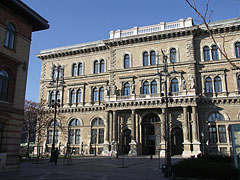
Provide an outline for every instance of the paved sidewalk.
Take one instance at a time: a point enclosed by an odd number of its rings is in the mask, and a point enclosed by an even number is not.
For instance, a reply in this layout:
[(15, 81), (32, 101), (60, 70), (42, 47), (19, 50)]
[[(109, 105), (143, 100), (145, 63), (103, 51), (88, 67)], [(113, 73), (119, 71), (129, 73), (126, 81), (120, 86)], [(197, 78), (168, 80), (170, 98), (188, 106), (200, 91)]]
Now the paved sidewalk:
[[(63, 159), (59, 159), (56, 167), (54, 163), (50, 163), (49, 160), (43, 160), (41, 164), (35, 164), (31, 162), (26, 163), (22, 163), (19, 170), (0, 172), (0, 180), (16, 180), (20, 179), (25, 180), (61, 180), (106, 180), (164, 180), (168, 179), (163, 176), (162, 172), (159, 168), (159, 161), (156, 157), (151, 160), (149, 157), (138, 157), (134, 158), (130, 157), (124, 157), (124, 165), (122, 168), (122, 158), (121, 156), (117, 159), (110, 157), (83, 157), (76, 159), (72, 159), (72, 165), (63, 165)], [(160, 162), (161, 164), (165, 161), (162, 158)], [(173, 162), (179, 160), (177, 159), (173, 159)]]

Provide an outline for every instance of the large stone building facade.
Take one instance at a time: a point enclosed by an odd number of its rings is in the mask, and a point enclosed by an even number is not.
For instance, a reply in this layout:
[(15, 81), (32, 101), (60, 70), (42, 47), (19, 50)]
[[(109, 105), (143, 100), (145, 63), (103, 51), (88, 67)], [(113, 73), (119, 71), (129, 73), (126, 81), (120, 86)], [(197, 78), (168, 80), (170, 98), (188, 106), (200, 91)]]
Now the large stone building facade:
[(0, 169), (7, 169), (19, 167), (19, 153), (22, 127), (24, 116), (24, 108), (25, 94), (29, 56), (32, 32), (48, 29), (49, 26), (47, 21), (20, 0), (5, 0), (0, 2)]
[[(40, 102), (48, 102), (48, 112), (53, 112), (51, 105), (56, 95), (59, 103), (57, 110), (57, 126), (55, 136), (57, 146), (64, 153), (68, 142), (76, 154), (94, 154), (109, 155), (118, 154), (141, 155), (159, 154), (164, 155), (165, 151), (166, 113), (166, 100), (164, 95), (165, 89), (164, 83), (167, 82), (168, 97), (169, 129), (171, 149), (171, 154), (187, 157), (201, 153), (231, 153), (231, 139), (229, 128), (231, 124), (239, 124), (240, 90), (240, 76), (238, 67), (240, 67), (240, 20), (234, 19), (215, 22), (210, 24), (219, 47), (225, 47), (229, 60), (223, 57), (206, 30), (205, 25), (194, 25), (192, 18), (179, 20), (175, 22), (165, 23), (142, 27), (136, 27), (126, 30), (111, 31), (109, 39), (82, 44), (40, 51), (38, 55), (42, 62), (42, 68), (40, 84)], [(64, 78), (64, 84), (56, 91), (56, 83), (50, 83), (54, 74), (53, 69), (54, 65), (65, 69), (60, 78)], [(49, 151), (53, 138), (53, 121), (49, 118), (49, 123), (45, 130), (46, 137), (43, 144), (45, 151)], [(168, 56), (167, 62), (168, 76), (164, 76), (161, 72), (163, 68), (163, 53)], [(224, 34), (226, 41), (221, 41)]]

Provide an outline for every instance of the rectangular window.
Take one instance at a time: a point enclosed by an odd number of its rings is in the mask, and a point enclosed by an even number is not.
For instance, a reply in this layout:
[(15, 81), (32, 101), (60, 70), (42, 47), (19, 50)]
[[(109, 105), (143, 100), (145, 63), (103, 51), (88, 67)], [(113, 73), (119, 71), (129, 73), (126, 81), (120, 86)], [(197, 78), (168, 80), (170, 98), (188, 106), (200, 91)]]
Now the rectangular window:
[(101, 144), (105, 143), (104, 142), (104, 129), (102, 128), (100, 129), (99, 130), (98, 143)]
[(97, 138), (97, 129), (92, 129), (91, 132), (91, 143), (94, 144), (98, 142), (96, 142)]
[(222, 143), (226, 143), (227, 142), (226, 131), (225, 125), (219, 125), (218, 128), (219, 138), (219, 142)]
[(53, 131), (52, 130), (48, 130), (48, 135), (47, 144), (51, 144), (53, 139)]
[(217, 143), (217, 137), (216, 126), (214, 125), (210, 125), (209, 128), (209, 143)]
[(72, 129), (70, 130), (69, 131), (69, 143), (72, 144), (74, 143), (73, 139), (74, 141), (74, 130)]
[(80, 129), (76, 129), (75, 132), (75, 144), (80, 144)]
[(59, 133), (58, 135), (58, 130), (56, 130), (55, 133), (55, 143), (58, 143), (58, 137)]

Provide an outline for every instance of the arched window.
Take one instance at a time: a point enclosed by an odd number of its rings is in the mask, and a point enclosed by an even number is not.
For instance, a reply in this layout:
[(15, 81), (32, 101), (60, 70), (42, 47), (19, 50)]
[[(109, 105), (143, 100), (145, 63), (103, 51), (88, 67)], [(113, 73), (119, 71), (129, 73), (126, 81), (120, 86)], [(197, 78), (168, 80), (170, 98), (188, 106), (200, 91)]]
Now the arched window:
[(72, 66), (72, 76), (77, 76), (77, 66), (75, 62)]
[(82, 63), (79, 63), (78, 66), (78, 76), (83, 75), (83, 67)]
[(173, 93), (179, 92), (178, 82), (179, 81), (175, 78), (171, 80), (171, 92), (175, 92)]
[(94, 62), (94, 74), (98, 73), (98, 61), (96, 59)]
[(5, 101), (7, 101), (8, 90), (9, 78), (9, 74), (6, 72), (8, 71), (2, 70), (0, 72), (0, 100)]
[(157, 82), (155, 80), (151, 82), (151, 94), (157, 94)]
[(71, 144), (80, 144), (80, 128), (79, 128), (81, 124), (79, 120), (78, 119), (74, 119), (70, 121), (69, 124), (69, 132), (68, 130), (69, 142)]
[(11, 49), (15, 49), (14, 48), (15, 35), (16, 31), (14, 25), (12, 23), (8, 23), (6, 28), (5, 43), (4, 42), (5, 47), (7, 47)]
[(55, 94), (52, 90), (52, 92), (50, 92), (49, 97), (49, 105), (52, 106), (54, 105), (55, 98)]
[[(226, 143), (227, 141), (226, 133), (226, 129), (225, 125), (219, 125), (217, 126), (215, 122), (218, 121), (224, 121), (224, 119), (223, 115), (217, 112), (213, 112), (215, 113), (211, 113), (208, 117), (208, 122), (210, 123), (208, 127), (209, 133), (209, 143), (216, 143), (218, 142), (217, 135), (219, 138), (219, 143)], [(218, 132), (217, 130), (218, 128)]]
[(205, 61), (210, 61), (210, 51), (208, 46), (205, 46), (203, 49), (204, 62)]
[(208, 76), (205, 80), (205, 93), (213, 93), (212, 83), (212, 79), (209, 77)]
[(130, 66), (130, 58), (129, 54), (125, 54), (124, 57), (124, 68), (129, 68)]
[(101, 87), (99, 90), (99, 101), (104, 101), (104, 87)]
[(61, 101), (60, 98), (60, 91), (57, 91), (57, 102), (59, 106)]
[(170, 62), (173, 63), (177, 62), (176, 51), (176, 49), (175, 48), (171, 48), (170, 53)]
[(93, 102), (97, 102), (98, 100), (98, 92), (97, 88), (93, 88)]
[(143, 52), (143, 66), (147, 66), (148, 64), (148, 52)]
[(143, 94), (149, 94), (149, 82), (147, 81), (146, 80), (143, 84)]
[(76, 103), (76, 94), (75, 90), (72, 90), (71, 93), (71, 97), (70, 101), (71, 99), (70, 103), (72, 104)]
[(81, 102), (82, 94), (81, 90), (79, 89), (78, 88), (77, 93), (76, 103), (80, 103)]
[(151, 51), (150, 54), (150, 63), (151, 65), (155, 65), (156, 63), (156, 55), (155, 51)]
[(222, 92), (222, 85), (221, 78), (218, 76), (214, 78), (214, 89), (216, 93)]
[(125, 83), (123, 89), (123, 95), (126, 96), (130, 96), (130, 84), (129, 83)]
[(240, 75), (238, 75), (237, 78), (238, 91), (240, 91)]
[[(91, 126), (91, 154), (93, 154), (97, 152), (97, 149), (95, 149), (95, 147), (97, 148), (97, 146), (95, 145), (100, 145), (104, 143), (104, 121), (100, 118), (96, 118), (92, 121)], [(102, 150), (102, 147), (98, 147), (98, 154), (101, 154)]]
[(235, 50), (236, 58), (240, 58), (240, 42), (236, 42), (235, 45)]
[(105, 61), (102, 59), (100, 62), (100, 73), (103, 73), (105, 70)]
[(218, 50), (216, 45), (213, 45), (211, 51), (213, 61), (214, 60), (218, 60), (219, 59), (218, 54)]

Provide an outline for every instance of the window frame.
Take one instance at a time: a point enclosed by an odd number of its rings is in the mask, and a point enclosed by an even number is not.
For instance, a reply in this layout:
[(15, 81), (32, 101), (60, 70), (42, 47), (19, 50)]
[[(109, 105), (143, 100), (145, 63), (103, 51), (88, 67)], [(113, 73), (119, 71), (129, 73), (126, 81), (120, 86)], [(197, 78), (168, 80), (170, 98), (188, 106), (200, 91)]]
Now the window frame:
[(123, 89), (123, 96), (130, 96), (130, 83), (126, 82), (125, 84), (124, 82)]
[(214, 79), (214, 89), (215, 93), (221, 93), (222, 91), (222, 81), (220, 77), (218, 76), (217, 75)]
[(98, 60), (95, 60), (94, 62), (93, 69), (94, 67), (93, 72), (95, 74), (99, 73), (99, 65)]
[(104, 59), (101, 59), (100, 62), (100, 68), (99, 66), (100, 70), (99, 68), (99, 73), (104, 73), (105, 71), (105, 63)]
[(205, 93), (213, 93), (213, 92), (212, 78), (211, 77), (207, 77), (206, 79), (205, 77), (205, 84), (204, 82), (205, 86)]
[(130, 55), (129, 54), (125, 54), (124, 57), (124, 63), (123, 61), (124, 64), (123, 65), (124, 69), (130, 68)]
[(171, 48), (170, 51), (170, 62), (172, 63), (176, 63), (177, 61), (177, 52), (176, 48)]
[(157, 94), (157, 81), (153, 80), (151, 83), (151, 94)]
[(143, 84), (143, 94), (148, 95), (146, 94), (150, 94), (149, 91), (149, 82), (147, 81), (146, 80)]
[(154, 51), (150, 51), (150, 65), (156, 65), (156, 52)]
[(236, 42), (235, 45), (235, 56), (236, 58), (240, 58), (240, 42)]
[(0, 100), (3, 101), (7, 101), (8, 99), (9, 82), (10, 79), (9, 74), (6, 70), (4, 70), (3, 68), (0, 72)]
[(143, 66), (148, 66), (149, 65), (148, 58), (148, 53), (149, 52), (145, 51), (143, 53)]
[(211, 50), (212, 60), (219, 60), (219, 58), (218, 49), (216, 45), (212, 45)]
[(171, 81), (171, 92), (174, 93), (178, 93), (179, 91), (179, 83), (177, 78), (173, 78)]
[(10, 49), (13, 50), (14, 50), (15, 47), (16, 31), (15, 25), (13, 23), (9, 22), (6, 26), (6, 30), (4, 44), (5, 47)]
[(203, 49), (203, 57), (204, 61), (210, 61), (210, 50), (209, 46), (204, 46)]

